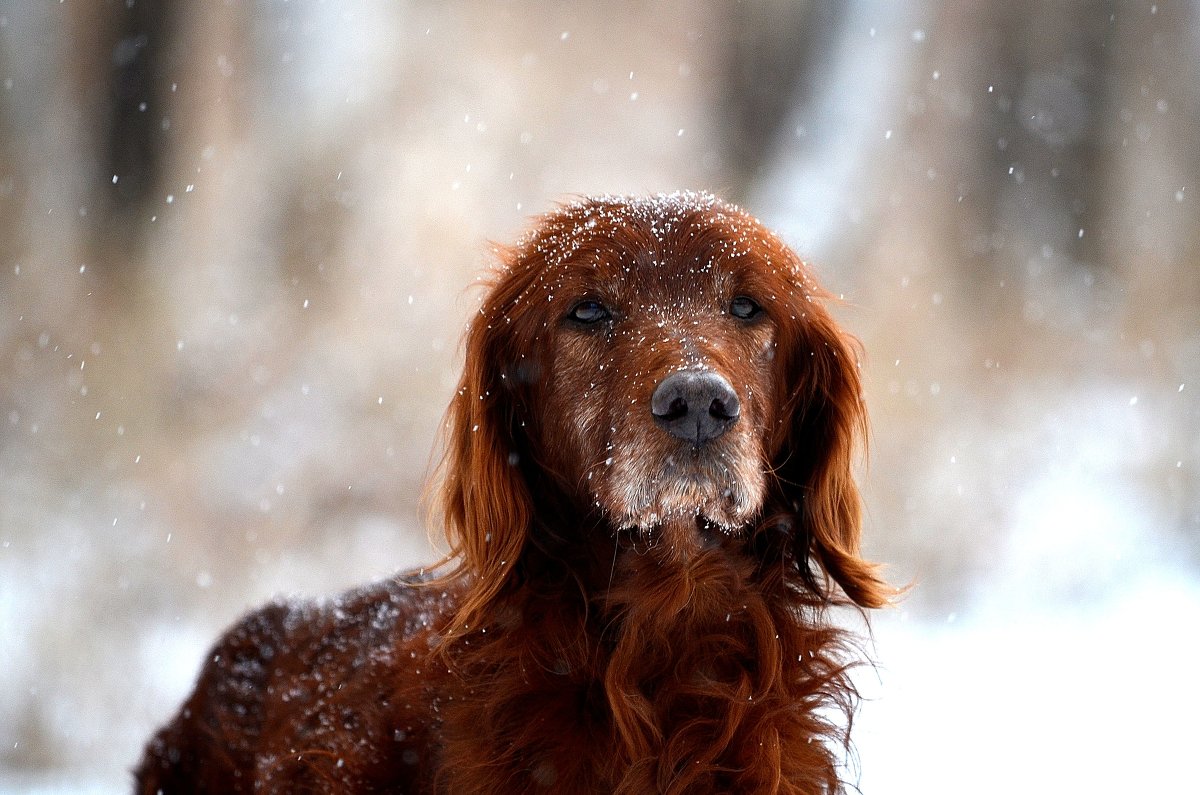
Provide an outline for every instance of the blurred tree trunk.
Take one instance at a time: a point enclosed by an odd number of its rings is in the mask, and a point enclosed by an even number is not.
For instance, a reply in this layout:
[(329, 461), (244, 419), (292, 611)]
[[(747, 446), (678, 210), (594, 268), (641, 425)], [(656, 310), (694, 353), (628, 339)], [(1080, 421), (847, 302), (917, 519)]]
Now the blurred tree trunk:
[(171, 96), (178, 82), (181, 42), (177, 34), (178, 1), (160, 0), (153, 2), (110, 2), (73, 5), (70, 12), (68, 38), (70, 46), (68, 69), (80, 125), (89, 149), (84, 155), (84, 224), (91, 259), (99, 266), (111, 270), (111, 279), (135, 279), (154, 207), (163, 202), (164, 165), (177, 139), (171, 116)]
[[(1108, 257), (1129, 291), (1121, 331), (1123, 340), (1136, 353), (1140, 386), (1154, 396), (1152, 409), (1172, 432), (1162, 441), (1163, 456), (1149, 463), (1141, 475), (1162, 492), (1174, 520), (1168, 546), (1193, 562), (1200, 563), (1200, 405), (1196, 395), (1200, 365), (1200, 156), (1200, 82), (1200, 7), (1193, 4), (1159, 3), (1118, 10), (1114, 78), (1115, 101), (1110, 120), (1115, 141), (1111, 189), (1104, 198)], [(1166, 394), (1154, 395), (1160, 385)]]
[(1103, 249), (1102, 200), (1109, 181), (1112, 141), (1109, 129), (1113, 24), (1108, 2), (1058, 4), (974, 2), (947, 6), (931, 35), (910, 105), (916, 116), (911, 134), (917, 163), (926, 163), (931, 219), (950, 248), (945, 253), (961, 264), (948, 274), (967, 296), (978, 319), (1023, 317), (1031, 323), (1075, 328), (1097, 309), (1112, 308), (1110, 299), (1095, 300), (1096, 271), (1108, 268)]
[(729, 32), (724, 59), (724, 78), (716, 99), (717, 109), (722, 114), (726, 166), (735, 179), (734, 198), (742, 200), (749, 186), (762, 178), (779, 139), (785, 137), (795, 104), (805, 105), (811, 102), (815, 91), (814, 81), (822, 74), (821, 63), (828, 60), (844, 16), (844, 6), (828, 2), (775, 0), (761, 3), (740, 3), (729, 7), (723, 27)]

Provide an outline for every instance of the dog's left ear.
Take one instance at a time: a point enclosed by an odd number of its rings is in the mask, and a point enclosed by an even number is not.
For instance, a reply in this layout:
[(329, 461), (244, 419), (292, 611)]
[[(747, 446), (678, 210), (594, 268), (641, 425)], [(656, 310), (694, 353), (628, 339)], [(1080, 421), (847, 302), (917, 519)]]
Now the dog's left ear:
[(781, 328), (784, 344), (782, 441), (776, 459), (777, 483), (789, 512), (794, 514), (794, 554), (811, 587), (819, 587), (819, 577), (809, 568), (814, 562), (859, 606), (871, 608), (885, 606), (896, 592), (878, 575), (877, 566), (860, 558), (861, 503), (852, 468), (866, 438), (867, 418), (862, 392), (858, 342), (840, 330), (816, 297), (809, 294), (803, 309), (794, 313), (792, 325)]

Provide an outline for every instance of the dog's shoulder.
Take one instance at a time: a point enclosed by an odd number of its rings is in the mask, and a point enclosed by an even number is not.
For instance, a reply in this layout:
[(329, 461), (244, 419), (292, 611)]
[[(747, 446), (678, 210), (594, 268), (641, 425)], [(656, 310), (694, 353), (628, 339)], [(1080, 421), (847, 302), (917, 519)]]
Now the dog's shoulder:
[(352, 715), (343, 708), (351, 704), (384, 704), (395, 683), (417, 676), (457, 603), (457, 589), (417, 570), (319, 600), (278, 599), (247, 614), (226, 631), (208, 654), (193, 692), (173, 720), (150, 743), (138, 774), (140, 782), (207, 779), (218, 789), (234, 779), (255, 779), (282, 762), (281, 754), (297, 748), (320, 749), (339, 744), (336, 736), (347, 723), (379, 723), (379, 715)]

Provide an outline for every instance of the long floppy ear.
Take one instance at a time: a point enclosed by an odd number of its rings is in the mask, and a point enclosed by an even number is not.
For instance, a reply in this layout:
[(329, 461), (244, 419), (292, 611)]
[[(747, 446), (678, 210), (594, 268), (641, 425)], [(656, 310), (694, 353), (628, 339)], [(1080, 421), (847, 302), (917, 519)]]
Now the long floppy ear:
[(861, 504), (852, 466), (866, 436), (867, 416), (862, 396), (857, 341), (840, 331), (823, 307), (813, 301), (795, 316), (793, 326), (782, 329), (790, 349), (784, 352), (784, 388), (789, 393), (785, 401), (784, 438), (777, 471), (778, 483), (795, 512), (796, 558), (812, 588), (820, 585), (808, 566), (815, 561), (852, 601), (863, 607), (882, 607), (896, 592), (878, 575), (876, 566), (860, 558)]
[(507, 377), (502, 369), (509, 344), (505, 336), (508, 329), (496, 307), (503, 306), (501, 284), (492, 291), (466, 335), (463, 373), (457, 391), (447, 413), (445, 456), (443, 460), (441, 504), (451, 550), (449, 558), (457, 563), (456, 573), (468, 576), (469, 589), (461, 602), (454, 632), (472, 629), (510, 580), (526, 543), (532, 512), (531, 498), (515, 453), (516, 418), (512, 391), (504, 384)]

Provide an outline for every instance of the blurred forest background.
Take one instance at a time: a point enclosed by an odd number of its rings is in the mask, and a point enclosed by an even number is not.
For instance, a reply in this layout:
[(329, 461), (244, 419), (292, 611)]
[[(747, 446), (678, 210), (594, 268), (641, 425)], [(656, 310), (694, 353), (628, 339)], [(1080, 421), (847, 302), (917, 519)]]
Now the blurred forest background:
[(216, 634), (249, 607), (279, 594), (317, 596), (436, 559), (420, 497), (459, 362), (458, 338), (480, 294), (471, 284), (490, 262), (489, 241), (511, 242), (534, 215), (575, 194), (710, 189), (742, 204), (780, 232), (847, 301), (838, 316), (864, 343), (873, 436), (865, 483), (868, 553), (915, 590), (896, 608), (876, 616), (857, 740), (864, 793), (1161, 792), (1200, 781), (1200, 696), (1200, 182), (1200, 2), (732, 2), (624, 0), (615, 3), (259, 0), (0, 0), (0, 791), (126, 791), (143, 740), (177, 708)]

